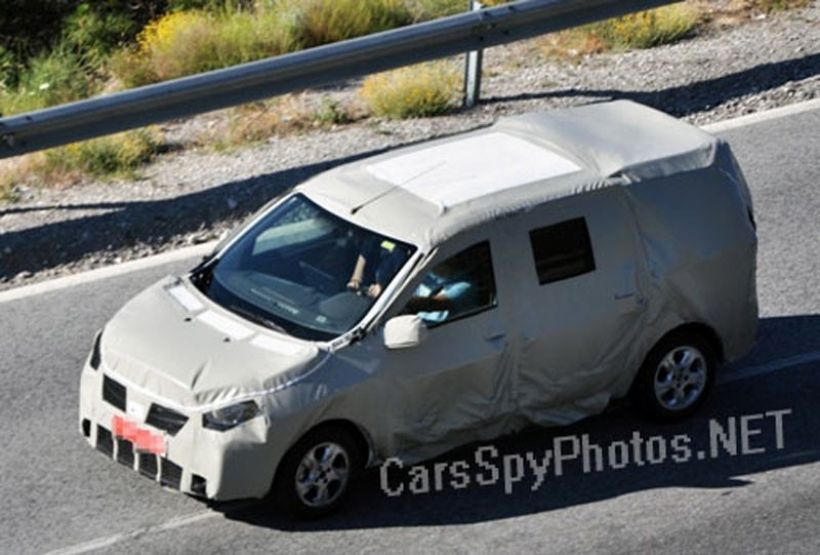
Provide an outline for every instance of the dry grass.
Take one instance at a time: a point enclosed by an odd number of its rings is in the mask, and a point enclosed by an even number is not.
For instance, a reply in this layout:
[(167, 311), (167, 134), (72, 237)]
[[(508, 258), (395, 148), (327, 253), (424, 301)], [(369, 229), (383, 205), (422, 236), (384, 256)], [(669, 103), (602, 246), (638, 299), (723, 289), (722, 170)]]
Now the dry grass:
[(0, 199), (14, 200), (14, 187), (19, 184), (36, 185), (45, 184), (59, 186), (71, 185), (80, 181), (87, 176), (101, 177), (118, 176), (132, 177), (137, 168), (149, 161), (158, 153), (161, 143), (161, 139), (157, 131), (150, 129), (141, 129), (68, 145), (31, 154), (4, 160), (0, 164)]
[(649, 48), (674, 42), (693, 34), (702, 20), (702, 10), (697, 3), (681, 3), (632, 14), (548, 35), (540, 40), (540, 50), (550, 58), (572, 58), (612, 50), (625, 50), (637, 48)]
[(781, 11), (791, 9), (807, 7), (811, 2), (811, 0), (740, 0), (737, 4), (747, 5), (749, 9), (760, 12), (764, 12)]
[(383, 73), (372, 75), (365, 79), (359, 91), (360, 96), (365, 104), (374, 115), (392, 118), (408, 118), (434, 116), (447, 112), (458, 106), (460, 98), (460, 71), (454, 64), (444, 61), (411, 66)]
[(303, 93), (283, 96), (267, 101), (250, 103), (228, 110), (224, 118), (196, 137), (194, 144), (213, 147), (219, 150), (229, 150), (245, 145), (264, 141), (273, 136), (278, 136), (318, 129), (328, 129), (334, 126), (352, 122), (363, 117), (362, 111), (355, 106), (349, 106), (326, 97), (318, 103), (308, 101), (308, 95)]
[(243, 12), (232, 12), (219, 15), (196, 10), (171, 13), (149, 24), (139, 35), (137, 47), (120, 53), (112, 58), (112, 70), (126, 86), (135, 86), (230, 66), (288, 52), (299, 48), (287, 21), (281, 19), (277, 11)]
[(14, 190), (15, 181), (13, 176), (17, 173), (6, 166), (9, 164), (4, 161), (0, 161), (0, 202), (14, 202), (18, 198)]
[(404, 0), (278, 0), (275, 7), (280, 19), (289, 21), (297, 42), (306, 47), (315, 46), (335, 42), (407, 25), (413, 22), (414, 18)]

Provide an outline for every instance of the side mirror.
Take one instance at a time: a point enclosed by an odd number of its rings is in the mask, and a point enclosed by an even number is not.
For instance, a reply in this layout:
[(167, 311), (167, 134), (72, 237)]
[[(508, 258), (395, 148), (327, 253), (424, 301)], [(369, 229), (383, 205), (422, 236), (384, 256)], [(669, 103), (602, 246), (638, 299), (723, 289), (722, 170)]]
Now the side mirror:
[(416, 315), (400, 315), (392, 318), (388, 320), (384, 328), (384, 344), (389, 349), (399, 349), (413, 347), (417, 346), (423, 341), (427, 334), (427, 328), (421, 318)]

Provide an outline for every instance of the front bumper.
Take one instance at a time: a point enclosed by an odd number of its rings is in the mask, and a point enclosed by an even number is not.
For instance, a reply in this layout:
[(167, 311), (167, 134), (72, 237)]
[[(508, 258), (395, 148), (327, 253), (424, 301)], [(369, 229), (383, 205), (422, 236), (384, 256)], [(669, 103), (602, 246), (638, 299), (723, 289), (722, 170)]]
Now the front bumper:
[[(202, 427), (202, 413), (195, 410), (177, 409), (188, 418), (175, 433), (145, 422), (146, 409), (155, 403), (168, 408), (169, 402), (156, 397), (107, 370), (103, 363), (96, 371), (87, 362), (81, 376), (79, 422), (81, 432), (89, 443), (103, 453), (147, 477), (161, 484), (184, 493), (215, 500), (226, 500), (264, 497), (269, 490), (280, 454), (269, 439), (270, 428), (264, 415), (260, 415), (230, 430), (220, 432)], [(166, 448), (163, 455), (137, 451), (130, 440), (114, 437), (114, 417), (124, 418), (153, 434), (163, 436)], [(110, 393), (104, 398), (103, 387), (106, 376), (122, 387), (123, 399), (113, 398)]]

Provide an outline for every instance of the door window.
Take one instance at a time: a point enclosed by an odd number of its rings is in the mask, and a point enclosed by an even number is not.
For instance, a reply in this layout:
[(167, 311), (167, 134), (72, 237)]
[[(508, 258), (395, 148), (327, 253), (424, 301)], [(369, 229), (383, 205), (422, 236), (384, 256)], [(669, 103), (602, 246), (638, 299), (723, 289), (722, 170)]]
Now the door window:
[(419, 285), (403, 311), (404, 314), (418, 314), (429, 327), (435, 326), (474, 314), (496, 306), (496, 291), (489, 242), (485, 241), (466, 249), (438, 264), (427, 274)]

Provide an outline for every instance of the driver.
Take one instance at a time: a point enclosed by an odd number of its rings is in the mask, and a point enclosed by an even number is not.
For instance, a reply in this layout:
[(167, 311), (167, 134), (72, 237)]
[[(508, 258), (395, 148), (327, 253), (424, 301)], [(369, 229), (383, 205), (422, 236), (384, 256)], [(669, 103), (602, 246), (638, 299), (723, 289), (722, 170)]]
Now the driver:
[(347, 284), (348, 288), (355, 291), (361, 291), (365, 273), (369, 266), (376, 266), (372, 274), (372, 281), (364, 292), (373, 299), (379, 296), (387, 283), (400, 267), (404, 257), (402, 252), (392, 241), (383, 240), (375, 246), (375, 241), (364, 244), (357, 258), (353, 272)]

